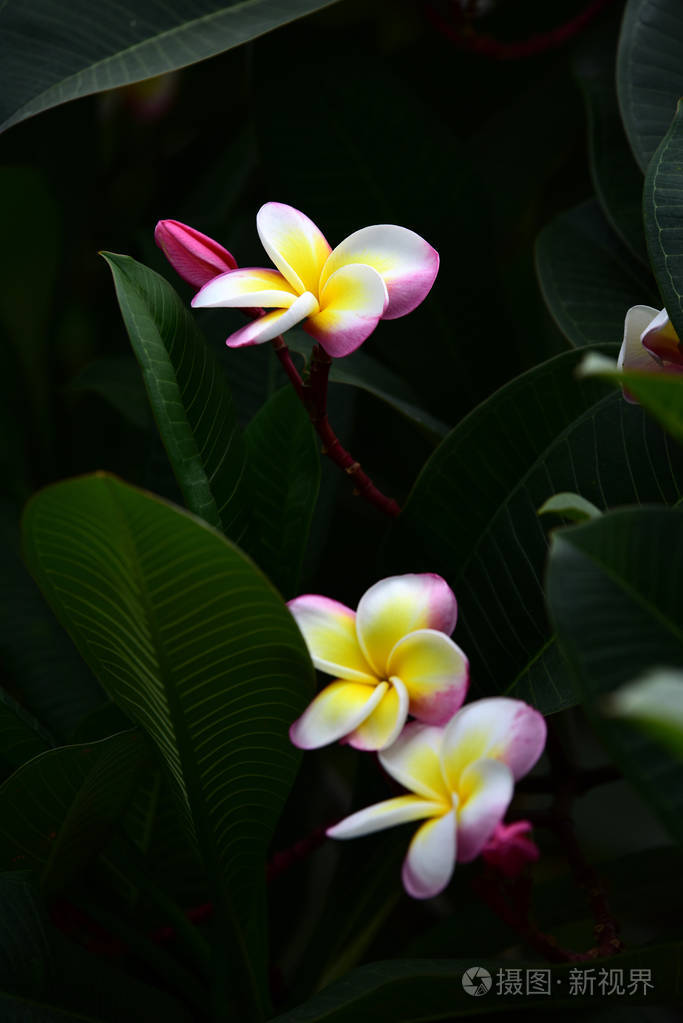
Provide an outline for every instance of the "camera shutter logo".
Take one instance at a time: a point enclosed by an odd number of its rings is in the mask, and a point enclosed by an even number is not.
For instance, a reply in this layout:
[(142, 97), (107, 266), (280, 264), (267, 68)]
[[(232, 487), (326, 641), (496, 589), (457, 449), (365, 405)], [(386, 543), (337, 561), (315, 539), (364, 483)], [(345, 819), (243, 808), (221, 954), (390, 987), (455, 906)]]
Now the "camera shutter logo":
[(492, 977), (488, 970), (482, 967), (470, 967), (463, 973), (462, 980), (462, 984), (466, 993), (472, 996), (476, 997), (484, 995), (491, 989), (492, 983)]

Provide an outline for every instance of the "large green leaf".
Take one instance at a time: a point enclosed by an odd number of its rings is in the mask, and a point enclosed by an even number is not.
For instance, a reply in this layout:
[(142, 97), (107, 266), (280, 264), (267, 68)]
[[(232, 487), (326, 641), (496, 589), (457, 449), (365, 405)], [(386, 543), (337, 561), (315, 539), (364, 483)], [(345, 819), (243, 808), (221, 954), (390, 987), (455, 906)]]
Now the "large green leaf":
[(605, 695), (653, 667), (683, 668), (683, 582), (679, 568), (683, 554), (683, 508), (623, 509), (555, 534), (548, 570), (548, 600), (558, 637), (574, 669), (584, 699), (592, 713), (593, 722), (615, 758), (678, 839), (683, 841), (683, 765), (634, 727), (603, 715), (600, 701)]
[(0, 788), (0, 866), (4, 869), (31, 869), (36, 872), (43, 887), (58, 891), (99, 846), (126, 803), (145, 757), (145, 745), (139, 732), (129, 731), (95, 743), (64, 747), (46, 751), (19, 768)]
[(635, 255), (643, 261), (646, 257), (642, 217), (642, 200), (643, 176), (632, 154), (621, 120), (615, 86), (615, 37), (616, 19), (611, 19), (605, 26), (591, 34), (580, 47), (574, 59), (573, 66), (584, 96), (588, 122), (589, 156), (592, 182), (603, 211), (612, 227)]
[(619, 371), (612, 361), (591, 355), (586, 358), (581, 368), (582, 374), (596, 376), (609, 380), (620, 388), (625, 388), (679, 442), (683, 442), (683, 377), (677, 373), (658, 372), (653, 361), (653, 371)]
[(197, 0), (190, 7), (181, 0), (159, 3), (154, 0), (131, 0), (121, 3), (105, 0), (98, 4), (96, 17), (88, 0), (71, 0), (66, 6), (56, 0), (37, 0), (27, 7), (16, 0), (8, 0), (0, 9), (0, 65), (3, 69), (0, 112), (0, 130), (51, 107), (78, 97), (109, 89), (183, 67), (242, 44), (273, 29), (331, 4), (334, 0)]
[(0, 758), (1, 762), (14, 768), (20, 766), (28, 760), (50, 748), (53, 744), (49, 736), (36, 719), (26, 712), (10, 695), (0, 688)]
[[(582, 1005), (595, 1005), (600, 996), (597, 987), (594, 996), (571, 993), (570, 972), (591, 968), (582, 964), (542, 965), (533, 961), (479, 959), (475, 962), (470, 958), (459, 960), (408, 959), (372, 963), (356, 969), (297, 1008), (278, 1016), (273, 1023), (355, 1023), (359, 1020), (372, 1020), (378, 1023), (416, 1023), (428, 1020), (448, 1020), (491, 1012), (509, 1012), (512, 1003), (517, 1008), (546, 1010), (550, 1000), (547, 996), (525, 992), (511, 997), (509, 993), (497, 990), (498, 971), (504, 971), (512, 965), (521, 972), (524, 984), (527, 970), (542, 969), (550, 981), (553, 1009)], [(623, 969), (625, 977), (630, 978), (630, 970), (650, 969), (657, 985), (657, 1003), (674, 1005), (681, 996), (680, 970), (683, 960), (683, 943), (673, 943), (626, 951), (609, 959), (609, 968)], [(474, 997), (463, 988), (463, 973), (473, 967), (483, 968), (491, 974), (492, 988), (480, 997)], [(653, 991), (640, 985), (632, 993), (614, 994), (609, 997), (615, 1004), (652, 1004)]]
[(110, 696), (152, 737), (169, 769), (188, 825), (198, 838), (217, 905), (232, 917), (234, 904), (245, 913), (263, 884), (265, 851), (297, 767), (299, 754), (289, 742), (287, 728), (304, 707), (313, 687), (313, 671), (301, 634), (281, 599), (253, 564), (220, 534), (195, 517), (104, 474), (60, 483), (37, 494), (25, 513), (25, 549), (29, 567)]
[(677, 100), (683, 92), (683, 68), (680, 57), (683, 40), (683, 8), (677, 0), (629, 0), (624, 16), (618, 50), (617, 79), (618, 94), (625, 128), (634, 153), (643, 171), (646, 167), (667, 129), (675, 110)]
[(203, 338), (191, 313), (165, 279), (129, 257), (109, 253), (105, 255), (113, 273), (118, 299), (134, 352), (140, 364), (154, 415), (178, 483), (189, 509), (238, 543), (243, 538), (247, 525), (247, 502), (244, 483), (245, 467), (244, 442), (236, 421), (231, 395), (225, 377)]
[(83, 717), (99, 708), (107, 699), (82, 659), (46, 604), (19, 556), (20, 538), (17, 513), (9, 506), (0, 504), (0, 661), (5, 677), (5, 686), (21, 705), (57, 738), (65, 740)]
[(250, 481), (253, 498), (252, 547), (255, 558), (274, 584), (287, 599), (296, 595), (302, 565), (320, 482), (320, 459), (317, 440), (307, 414), (293, 389), (289, 386), (274, 395), (252, 421), (246, 433)]
[(679, 337), (683, 337), (683, 227), (681, 219), (683, 212), (683, 197), (681, 193), (681, 163), (683, 159), (683, 104), (679, 103), (669, 129), (651, 160), (646, 177), (644, 193), (644, 207), (646, 236), (654, 273), (666, 308)]
[(657, 305), (657, 300), (649, 273), (628, 251), (608, 224), (595, 200), (590, 200), (558, 216), (542, 230), (536, 242), (536, 263), (541, 290), (550, 311), (571, 345), (578, 347), (596, 343), (622, 341), (625, 313), (630, 306), (643, 303)]
[(566, 490), (577, 492), (600, 508), (650, 501), (676, 501), (683, 478), (683, 456), (639, 407), (627, 404), (618, 393), (608, 392), (595, 381), (574, 378), (582, 352), (572, 351), (556, 357), (513, 380), (467, 416), (439, 446), (424, 467), (397, 522), (388, 565), (392, 570), (435, 571), (445, 576), (459, 599), (460, 619), (454, 636), (471, 659), (473, 684), (479, 693), (500, 693), (516, 680), (518, 694), (527, 693), (538, 707), (549, 713), (573, 702), (573, 688), (566, 669), (550, 637), (546, 619), (542, 578), (547, 548), (544, 524), (536, 511), (552, 494)]

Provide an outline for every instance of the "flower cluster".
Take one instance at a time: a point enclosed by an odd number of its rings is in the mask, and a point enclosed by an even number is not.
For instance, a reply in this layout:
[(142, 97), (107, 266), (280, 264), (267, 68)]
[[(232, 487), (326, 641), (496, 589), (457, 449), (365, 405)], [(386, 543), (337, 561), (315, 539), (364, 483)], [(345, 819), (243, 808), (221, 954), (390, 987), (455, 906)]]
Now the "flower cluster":
[(262, 313), (257, 318), (231, 335), (226, 342), (232, 348), (260, 344), (273, 339), (299, 323), (333, 357), (344, 357), (359, 347), (374, 330), (380, 319), (394, 319), (407, 314), (423, 301), (433, 285), (439, 266), (439, 255), (425, 240), (411, 230), (395, 225), (376, 225), (356, 231), (333, 249), (317, 226), (305, 214), (285, 204), (269, 202), (257, 214), (257, 230), (265, 251), (276, 268), (239, 268), (229, 252), (199, 231), (168, 219), (158, 223), (154, 238), (178, 273), (200, 290), (191, 303), (196, 307), (234, 307)]
[(438, 574), (392, 576), (372, 586), (361, 599), (356, 612), (335, 601), (314, 594), (299, 597), (289, 603), (316, 667), (337, 678), (322, 690), (290, 730), (291, 740), (306, 750), (340, 740), (362, 750), (378, 750), (381, 766), (409, 792), (355, 813), (328, 830), (330, 838), (348, 839), (410, 821), (423, 821), (412, 840), (403, 867), (403, 883), (409, 895), (430, 899), (449, 884), (456, 861), (467, 862), (481, 854), (505, 873), (514, 874), (538, 853), (527, 836), (528, 822), (502, 823), (513, 794), (514, 782), (533, 767), (545, 746), (546, 728), (542, 715), (521, 701), (499, 697), (483, 699), (462, 707), (468, 683), (468, 659), (450, 637), (458, 617), (455, 596)]

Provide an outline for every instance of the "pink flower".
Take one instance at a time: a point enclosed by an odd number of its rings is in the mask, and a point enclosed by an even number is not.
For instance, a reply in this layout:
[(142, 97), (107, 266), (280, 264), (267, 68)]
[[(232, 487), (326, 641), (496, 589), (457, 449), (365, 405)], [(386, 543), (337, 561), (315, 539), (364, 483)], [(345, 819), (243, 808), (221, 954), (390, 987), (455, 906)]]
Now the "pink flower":
[(527, 863), (536, 862), (539, 857), (539, 851), (536, 845), (528, 836), (532, 829), (530, 821), (520, 820), (511, 824), (499, 823), (483, 849), (481, 854), (485, 861), (508, 877), (515, 877), (523, 871)]
[(196, 288), (200, 288), (215, 277), (237, 268), (237, 263), (232, 254), (215, 241), (192, 227), (174, 220), (167, 219), (158, 222), (155, 231), (155, 241), (178, 274), (185, 280)]
[(239, 268), (208, 280), (192, 301), (195, 307), (263, 307), (272, 309), (227, 338), (229, 347), (256, 345), (273, 339), (298, 323), (317, 340), (331, 357), (344, 357), (359, 347), (382, 319), (393, 319), (407, 314), (423, 301), (433, 285), (439, 266), (439, 255), (425, 240), (411, 230), (394, 225), (376, 225), (354, 232), (333, 250), (319, 229), (305, 214), (285, 204), (269, 202), (259, 210), (256, 227), (263, 245), (276, 268)]
[[(634, 371), (676, 373), (683, 373), (683, 350), (681, 343), (665, 309), (659, 311), (651, 306), (639, 305), (630, 308), (626, 313), (623, 339), (617, 362), (617, 368), (626, 371)], [(628, 391), (624, 390), (624, 396), (629, 403), (638, 404)]]

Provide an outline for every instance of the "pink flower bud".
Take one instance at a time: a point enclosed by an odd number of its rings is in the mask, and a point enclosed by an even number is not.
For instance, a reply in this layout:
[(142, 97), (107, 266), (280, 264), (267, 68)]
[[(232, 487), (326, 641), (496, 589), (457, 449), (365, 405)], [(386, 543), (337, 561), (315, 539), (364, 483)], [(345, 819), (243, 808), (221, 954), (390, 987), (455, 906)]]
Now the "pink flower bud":
[(237, 264), (232, 254), (212, 239), (193, 228), (174, 220), (166, 220), (158, 221), (155, 231), (155, 241), (178, 274), (194, 287), (200, 288), (210, 280), (226, 272), (237, 268)]
[(537, 846), (528, 836), (532, 829), (530, 821), (519, 820), (511, 824), (499, 823), (494, 832), (481, 853), (486, 862), (508, 877), (515, 877), (523, 871), (527, 863), (536, 862), (539, 858), (539, 851)]

